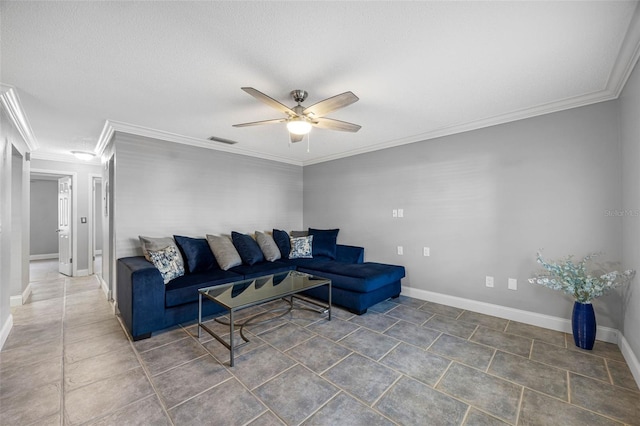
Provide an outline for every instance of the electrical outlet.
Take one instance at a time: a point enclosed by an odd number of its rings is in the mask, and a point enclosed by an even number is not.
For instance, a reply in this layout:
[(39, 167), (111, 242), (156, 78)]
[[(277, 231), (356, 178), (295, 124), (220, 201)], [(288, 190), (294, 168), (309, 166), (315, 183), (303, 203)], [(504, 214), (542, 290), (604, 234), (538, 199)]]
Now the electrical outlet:
[(508, 280), (508, 289), (513, 290), (517, 290), (517, 280), (518, 279), (510, 278)]
[(490, 287), (493, 288), (494, 286), (494, 278), (490, 276), (486, 276), (486, 282), (485, 280), (486, 286), (486, 287)]
[(424, 247), (423, 250), (423, 256), (427, 257), (430, 256), (430, 248), (428, 247)]
[(397, 254), (399, 255), (403, 255), (403, 246), (397, 246)]

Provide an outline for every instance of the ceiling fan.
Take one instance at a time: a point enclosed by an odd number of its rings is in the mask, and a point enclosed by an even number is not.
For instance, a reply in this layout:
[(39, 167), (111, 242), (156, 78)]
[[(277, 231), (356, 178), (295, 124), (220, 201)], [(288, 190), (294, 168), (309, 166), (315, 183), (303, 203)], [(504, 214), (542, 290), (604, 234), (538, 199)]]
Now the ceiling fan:
[(261, 101), (285, 114), (287, 118), (274, 119), (233, 125), (233, 127), (243, 127), (266, 124), (287, 123), (287, 128), (290, 134), (291, 142), (298, 142), (302, 140), (305, 134), (309, 133), (312, 127), (349, 132), (357, 132), (362, 126), (351, 123), (324, 117), (326, 115), (336, 110), (347, 106), (359, 100), (357, 96), (349, 91), (323, 100), (307, 107), (301, 105), (309, 94), (303, 90), (294, 90), (289, 93), (297, 105), (291, 108), (255, 89), (250, 87), (241, 87), (242, 90)]

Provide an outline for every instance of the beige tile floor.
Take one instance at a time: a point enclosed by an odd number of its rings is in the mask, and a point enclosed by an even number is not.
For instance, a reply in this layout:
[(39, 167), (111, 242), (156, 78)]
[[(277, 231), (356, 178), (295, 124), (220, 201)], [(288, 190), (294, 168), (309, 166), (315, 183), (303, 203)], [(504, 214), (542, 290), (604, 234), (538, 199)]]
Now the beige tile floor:
[(617, 346), (599, 341), (592, 352), (576, 349), (569, 335), (460, 309), (403, 297), (376, 305), (364, 316), (355, 316), (337, 308), (331, 322), (310, 311), (296, 310), (285, 318), (250, 329), (251, 342), (238, 351), (235, 368), (228, 368), (228, 352), (211, 337), (197, 338), (194, 324), (178, 326), (137, 342), (129, 341), (94, 277), (69, 278), (58, 275), (49, 261), (32, 263), (33, 294), (27, 304), (13, 309), (14, 327), (0, 355), (0, 425), (130, 425), (187, 425), (194, 424), (247, 425), (503, 425), (640, 425), (640, 392)]

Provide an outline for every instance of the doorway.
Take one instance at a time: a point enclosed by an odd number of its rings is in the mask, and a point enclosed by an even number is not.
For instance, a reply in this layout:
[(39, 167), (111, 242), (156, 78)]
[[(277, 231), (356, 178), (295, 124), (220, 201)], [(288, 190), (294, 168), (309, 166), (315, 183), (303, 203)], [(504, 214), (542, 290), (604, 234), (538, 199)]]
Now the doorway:
[[(61, 273), (70, 276), (78, 276), (77, 257), (77, 232), (75, 221), (77, 214), (77, 197), (74, 192), (77, 187), (77, 173), (69, 171), (31, 169), (30, 177), (31, 191), (31, 201), (30, 205), (31, 215), (30, 231), (31, 245), (30, 260), (56, 259)], [(56, 193), (51, 194), (47, 188)]]

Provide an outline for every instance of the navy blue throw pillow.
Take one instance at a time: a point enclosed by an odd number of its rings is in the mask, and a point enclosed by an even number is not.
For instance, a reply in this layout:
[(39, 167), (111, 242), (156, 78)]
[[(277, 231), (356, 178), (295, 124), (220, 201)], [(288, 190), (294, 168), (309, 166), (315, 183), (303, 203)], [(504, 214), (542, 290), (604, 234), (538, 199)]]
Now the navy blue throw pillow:
[(264, 255), (258, 244), (251, 236), (233, 231), (231, 235), (233, 243), (243, 262), (248, 265), (252, 265), (265, 260)]
[(308, 235), (313, 235), (312, 248), (312, 253), (313, 257), (320, 256), (328, 257), (332, 259), (336, 259), (337, 241), (337, 236), (340, 229), (334, 229), (324, 230), (309, 228)]
[(186, 262), (188, 273), (192, 273), (203, 272), (218, 266), (217, 263), (206, 239), (202, 238), (193, 238), (174, 235), (174, 239), (181, 252)]
[(272, 235), (280, 251), (282, 259), (288, 259), (291, 248), (290, 242), (290, 238), (287, 232), (282, 230), (274, 229), (273, 228)]

